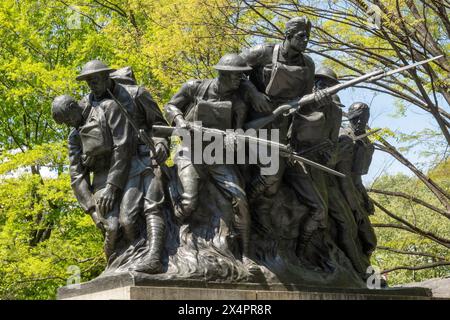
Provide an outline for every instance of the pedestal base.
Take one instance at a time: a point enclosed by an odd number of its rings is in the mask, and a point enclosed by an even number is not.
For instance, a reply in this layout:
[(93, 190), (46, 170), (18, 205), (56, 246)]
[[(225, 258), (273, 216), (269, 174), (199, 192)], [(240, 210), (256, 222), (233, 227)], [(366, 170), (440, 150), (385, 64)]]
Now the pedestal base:
[(399, 299), (403, 300), (407, 299), (428, 300), (432, 299), (431, 290), (423, 288), (392, 288), (376, 290), (349, 288), (316, 288), (293, 284), (281, 284), (231, 283), (207, 282), (191, 280), (161, 280), (155, 279), (148, 275), (137, 273), (129, 273), (113, 276), (101, 277), (86, 283), (63, 287), (58, 290), (58, 299), (63, 300), (348, 300)]

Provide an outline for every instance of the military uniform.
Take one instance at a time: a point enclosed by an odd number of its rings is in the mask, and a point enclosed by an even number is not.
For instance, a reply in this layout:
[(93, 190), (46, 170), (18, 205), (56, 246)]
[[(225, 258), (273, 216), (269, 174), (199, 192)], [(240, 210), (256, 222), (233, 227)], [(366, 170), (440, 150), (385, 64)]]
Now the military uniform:
[[(105, 100), (94, 106), (89, 106), (90, 110), (84, 126), (103, 117), (106, 133), (111, 135), (110, 147), (101, 152), (87, 155), (83, 149), (83, 144), (86, 149), (88, 144), (93, 142), (87, 139), (88, 135), (83, 137), (83, 126), (79, 128), (73, 129), (69, 137), (69, 152), (71, 184), (75, 194), (82, 208), (88, 212), (92, 212), (96, 210), (95, 198), (105, 187), (107, 183), (114, 185), (118, 189), (123, 191), (126, 187), (128, 178), (131, 159), (131, 153), (130, 146), (131, 138), (129, 125), (114, 101), (110, 100)], [(103, 219), (103, 226), (105, 229), (105, 252), (108, 259), (116, 248), (116, 242), (118, 238), (118, 227), (120, 214), (119, 203), (117, 200), (111, 211), (107, 212)], [(92, 183), (90, 180), (90, 172), (94, 173)]]
[[(165, 227), (162, 211), (165, 199), (164, 195), (162, 178), (160, 170), (151, 160), (150, 150), (138, 137), (136, 132), (130, 128), (128, 121), (124, 121), (121, 111), (117, 110), (122, 122), (110, 124), (124, 131), (119, 134), (126, 141), (122, 150), (113, 142), (112, 152), (119, 154), (112, 157), (108, 154), (85, 161), (88, 169), (94, 173), (94, 178), (92, 182), (92, 191), (95, 195), (99, 195), (108, 182), (121, 189), (121, 197), (115, 201), (113, 210), (107, 215), (112, 217), (108, 227), (111, 238), (116, 239), (119, 225), (122, 229), (124, 237), (127, 243), (131, 244), (138, 240), (142, 227), (138, 222), (142, 216), (146, 219), (148, 240), (150, 247), (149, 256), (159, 260), (163, 246)], [(150, 136), (153, 124), (167, 125), (162, 113), (148, 91), (142, 87), (134, 85), (122, 85), (115, 82), (112, 91), (115, 97), (129, 112), (133, 117), (138, 127), (146, 131)], [(78, 178), (86, 175), (84, 168), (79, 166), (79, 152), (75, 146), (78, 134), (74, 133), (72, 138), (73, 150), (73, 165), (72, 170), (76, 183), (73, 184), (76, 194), (83, 194), (82, 189), (88, 176), (82, 179)], [(83, 99), (81, 104), (89, 108), (99, 108), (109, 100), (96, 101), (92, 93)], [(156, 144), (162, 143), (168, 150), (168, 143), (166, 139), (160, 138), (152, 138)], [(110, 253), (114, 251), (113, 247), (107, 238), (107, 249)], [(110, 178), (116, 175), (121, 177), (120, 183)], [(93, 201), (87, 199), (86, 206), (92, 207)], [(104, 108), (106, 115), (110, 108)], [(159, 270), (160, 265), (154, 269)]]
[(335, 168), (339, 171), (346, 174), (346, 178), (339, 178), (339, 183), (341, 190), (354, 214), (358, 229), (358, 235), (364, 252), (368, 258), (375, 249), (377, 244), (377, 240), (375, 232), (369, 220), (369, 215), (373, 214), (373, 206), (361, 181), (361, 172), (367, 172), (374, 149), (368, 138), (364, 138), (360, 141), (354, 142), (355, 134), (351, 128), (345, 128), (341, 133), (339, 140), (339, 147), (340, 149), (338, 162)]
[[(236, 227), (240, 232), (249, 233), (248, 226), (250, 221), (246, 195), (243, 189), (243, 182), (237, 167), (229, 164), (214, 164), (210, 165), (202, 164), (194, 164), (191, 158), (185, 152), (181, 152), (182, 145), (180, 144), (175, 161), (183, 191), (181, 195), (181, 203), (183, 214), (187, 217), (197, 208), (200, 190), (204, 181), (207, 176), (211, 178), (216, 186), (232, 201), (235, 213), (236, 221)], [(179, 91), (174, 95), (165, 108), (166, 117), (170, 124), (174, 122), (175, 117), (183, 115), (186, 121), (203, 120), (194, 118), (194, 113), (190, 112), (199, 101), (217, 102), (220, 101), (231, 101), (232, 105), (232, 110), (242, 110), (247, 107), (240, 95), (236, 91), (225, 96), (219, 94), (217, 80), (195, 80), (185, 83)], [(234, 123), (230, 129), (237, 129), (237, 124), (242, 122), (236, 112), (233, 112), (232, 118)]]
[[(265, 93), (270, 100), (273, 110), (284, 103), (301, 97), (312, 92), (314, 81), (314, 76), (315, 66), (313, 61), (308, 55), (300, 53), (297, 56), (288, 58), (283, 53), (281, 49), (281, 45), (260, 45), (244, 51), (241, 55), (253, 69), (249, 75), (252, 82), (259, 91)], [(279, 162), (280, 166), (277, 174), (273, 175), (265, 175), (257, 174), (250, 183), (248, 188), (249, 198), (253, 201), (259, 201), (261, 194), (269, 199), (274, 196), (278, 192), (282, 179), (286, 164), (284, 159), (280, 157)], [(269, 129), (279, 129), (280, 142), (286, 143), (288, 139), (288, 131), (291, 120), (291, 117), (280, 116), (266, 128)], [(252, 110), (249, 113), (249, 120), (254, 120), (268, 115)]]
[[(239, 129), (245, 121), (247, 110), (247, 104), (244, 100), (246, 95), (241, 92), (247, 80), (239, 79), (241, 72), (252, 69), (236, 54), (228, 54), (223, 56), (215, 67), (219, 72), (219, 77), (212, 80), (196, 80), (185, 83), (179, 91), (172, 98), (165, 108), (166, 117), (170, 123), (177, 123), (177, 116), (187, 121), (201, 121), (205, 127), (223, 129)], [(242, 260), (251, 273), (258, 268), (249, 256), (250, 222), (249, 209), (243, 181), (237, 166), (233, 164), (207, 164), (203, 163), (199, 164), (194, 163), (190, 156), (183, 152), (177, 152), (175, 160), (182, 189), (180, 214), (185, 218), (189, 217), (198, 206), (199, 193), (205, 180), (209, 178), (212, 182), (225, 196), (232, 204), (234, 220), (234, 229), (238, 231), (242, 253)], [(232, 74), (235, 80), (232, 85), (226, 84)], [(225, 104), (229, 108), (222, 109)]]

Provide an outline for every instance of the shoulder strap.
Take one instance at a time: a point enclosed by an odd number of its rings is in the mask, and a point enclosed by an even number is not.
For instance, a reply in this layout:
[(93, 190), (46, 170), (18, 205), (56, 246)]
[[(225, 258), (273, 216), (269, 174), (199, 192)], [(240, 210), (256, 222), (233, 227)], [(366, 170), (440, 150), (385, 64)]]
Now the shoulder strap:
[(204, 81), (203, 81), (197, 90), (196, 95), (196, 100), (203, 100), (206, 94), (208, 89), (213, 81), (213, 79), (208, 79)]
[(272, 64), (275, 65), (278, 61), (279, 52), (280, 46), (278, 43), (277, 45), (275, 45), (272, 58)]

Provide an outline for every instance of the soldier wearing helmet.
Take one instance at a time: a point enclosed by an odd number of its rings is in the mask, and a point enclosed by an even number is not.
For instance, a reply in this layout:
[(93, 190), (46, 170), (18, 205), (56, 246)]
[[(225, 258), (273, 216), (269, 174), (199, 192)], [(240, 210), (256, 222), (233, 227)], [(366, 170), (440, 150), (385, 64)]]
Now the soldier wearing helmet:
[[(364, 256), (359, 247), (356, 223), (351, 209), (339, 189), (337, 178), (311, 167), (309, 172), (316, 187), (320, 194), (324, 206), (322, 211), (311, 211), (311, 218), (306, 222), (299, 241), (300, 249), (309, 243), (308, 238), (318, 229), (325, 229), (327, 220), (333, 220), (329, 227), (336, 243), (340, 249), (344, 252), (351, 262), (354, 268), (363, 278), (368, 265)], [(297, 152), (307, 149), (319, 144), (328, 143), (328, 147), (323, 150), (318, 150), (312, 154), (308, 154), (308, 158), (328, 167), (334, 169), (338, 159), (338, 141), (342, 118), (341, 104), (338, 96), (334, 95), (331, 102), (320, 108), (311, 110), (304, 108), (293, 117), (291, 144)], [(321, 67), (316, 71), (313, 91), (326, 89), (339, 83), (336, 73), (331, 68)], [(305, 185), (309, 184), (304, 174), (298, 173), (295, 177), (292, 173), (296, 168), (288, 167), (286, 174), (297, 179), (289, 179), (296, 190), (305, 190)], [(297, 184), (303, 185), (302, 189)]]
[[(188, 128), (190, 122), (201, 121), (203, 126), (225, 130), (241, 128), (246, 118), (247, 105), (245, 96), (241, 92), (242, 86), (245, 85), (244, 72), (252, 70), (238, 54), (225, 54), (214, 68), (218, 71), (218, 77), (214, 79), (189, 81), (183, 85), (179, 91), (175, 94), (164, 108), (166, 117), (170, 123), (180, 128)], [(199, 199), (199, 191), (207, 178), (232, 202), (234, 221), (234, 228), (238, 231), (243, 263), (251, 272), (257, 271), (258, 267), (250, 258), (249, 250), (250, 230), (250, 220), (248, 203), (238, 168), (232, 164), (196, 164), (191, 158), (181, 151), (180, 147), (174, 160), (177, 168), (177, 173), (183, 190), (179, 207), (174, 211), (180, 221), (187, 221), (198, 207)]]
[(339, 140), (339, 145), (340, 151), (337, 165), (337, 169), (348, 177), (339, 179), (341, 190), (354, 213), (357, 225), (359, 239), (361, 243), (363, 251), (368, 260), (371, 254), (376, 248), (377, 241), (375, 233), (368, 216), (374, 214), (374, 207), (362, 182), (362, 175), (367, 174), (372, 158), (374, 151), (374, 147), (367, 136), (359, 140), (355, 138), (366, 133), (366, 129), (370, 114), (370, 110), (367, 104), (360, 102), (355, 102), (350, 106), (347, 115), (351, 126), (341, 129)]
[[(125, 121), (128, 129), (122, 133), (123, 138), (127, 140), (127, 149), (115, 158), (106, 158), (102, 160), (113, 167), (120, 163), (120, 159), (128, 159), (127, 166), (120, 169), (122, 173), (127, 173), (125, 181), (120, 185), (109, 179), (109, 175), (104, 176), (103, 179), (97, 179), (92, 187), (96, 200), (96, 205), (103, 214), (120, 207), (116, 228), (120, 227), (123, 232), (124, 242), (128, 245), (133, 245), (140, 239), (142, 230), (140, 219), (145, 218), (148, 248), (147, 254), (138, 265), (134, 266), (134, 270), (149, 273), (159, 273), (163, 271), (161, 256), (164, 245), (165, 229), (165, 223), (163, 215), (163, 206), (165, 205), (160, 168), (152, 163), (151, 155), (159, 162), (164, 161), (168, 154), (168, 141), (163, 138), (153, 138), (156, 150), (156, 155), (150, 154), (150, 150)], [(85, 64), (76, 79), (80, 81), (86, 81), (91, 91), (80, 103), (87, 111), (91, 113), (103, 105), (104, 101), (113, 101), (117, 99), (129, 112), (133, 117), (139, 129), (146, 130), (151, 137), (153, 124), (167, 125), (162, 113), (148, 91), (143, 87), (135, 85), (131, 70), (122, 70), (113, 74), (116, 70), (109, 67), (99, 60), (94, 60)], [(123, 71), (128, 76), (130, 81), (125, 82), (120, 80), (123, 76)], [(124, 125), (117, 125), (124, 130)]]

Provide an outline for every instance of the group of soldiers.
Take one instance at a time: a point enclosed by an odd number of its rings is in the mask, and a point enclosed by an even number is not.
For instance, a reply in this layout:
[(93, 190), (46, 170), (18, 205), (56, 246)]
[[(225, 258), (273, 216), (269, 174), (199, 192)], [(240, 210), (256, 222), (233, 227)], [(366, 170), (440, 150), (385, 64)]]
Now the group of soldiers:
[[(325, 89), (340, 83), (333, 70), (323, 67), (317, 70), (312, 59), (304, 53), (310, 36), (311, 22), (305, 17), (297, 17), (286, 22), (285, 37), (283, 43), (254, 46), (238, 54), (225, 54), (215, 67), (219, 76), (214, 79), (187, 81), (161, 110), (144, 87), (137, 85), (131, 69), (113, 70), (99, 60), (89, 61), (83, 68), (77, 80), (86, 82), (92, 92), (79, 102), (67, 95), (55, 98), (51, 109), (55, 121), (73, 127), (69, 137), (70, 171), (72, 186), (79, 203), (105, 235), (105, 253), (109, 261), (115, 255), (119, 240), (132, 245), (139, 239), (142, 228), (146, 233), (148, 252), (147, 257), (132, 269), (152, 274), (164, 272), (164, 267), (161, 259), (167, 227), (163, 209), (168, 205), (178, 224), (186, 224), (198, 208), (202, 188), (206, 181), (211, 181), (229, 202), (233, 211), (233, 229), (237, 231), (242, 263), (253, 273), (258, 267), (251, 248), (252, 207), (257, 206), (269, 211), (282, 183), (286, 183), (300, 201), (308, 210), (308, 217), (302, 225), (295, 252), (301, 261), (314, 235), (329, 233), (348, 258), (356, 271), (364, 278), (370, 256), (376, 245), (376, 238), (368, 217), (375, 212), (360, 177), (367, 173), (374, 149), (366, 134), (366, 128), (369, 117), (369, 107), (360, 101), (351, 105), (346, 115), (350, 124), (342, 129), (343, 107), (337, 95), (329, 95)], [(244, 174), (239, 164), (195, 164), (187, 153), (180, 152), (186, 145), (178, 144), (174, 164), (175, 175), (167, 174), (168, 169), (163, 162), (169, 157), (170, 141), (168, 137), (157, 137), (153, 129), (155, 125), (190, 129), (194, 121), (201, 121), (205, 127), (221, 129), (241, 129), (250, 121), (266, 117), (279, 106), (307, 95), (314, 94), (314, 102), (299, 108), (295, 112), (278, 117), (265, 128), (278, 130), (280, 143), (288, 145), (292, 151), (301, 154), (309, 150), (305, 158), (345, 174), (345, 178), (332, 175), (314, 167), (281, 157), (278, 173), (267, 175), (262, 174), (265, 164), (259, 164), (253, 175)], [(167, 199), (166, 185), (175, 177), (181, 191), (176, 198)], [(151, 137), (151, 143), (144, 140), (143, 136)], [(217, 120), (211, 115), (219, 115)]]

